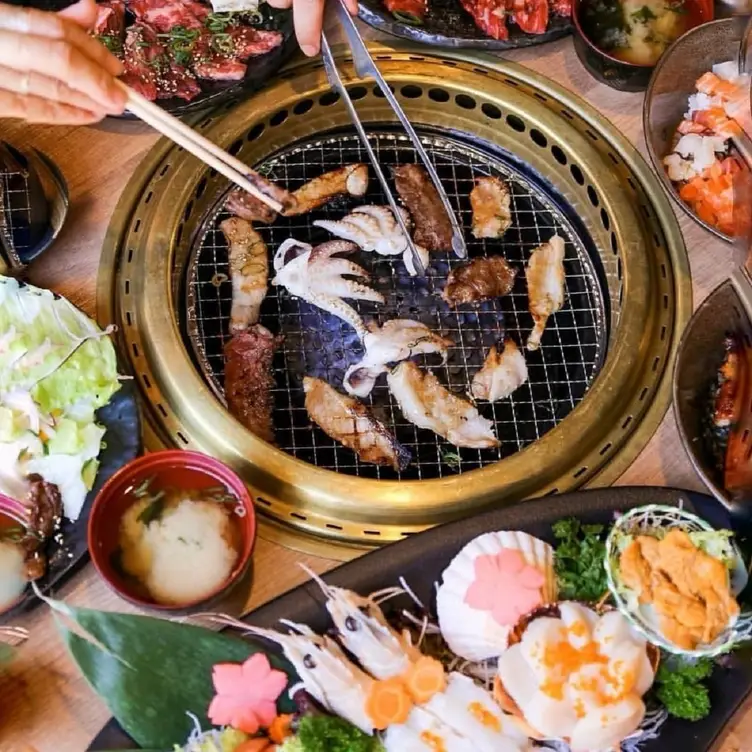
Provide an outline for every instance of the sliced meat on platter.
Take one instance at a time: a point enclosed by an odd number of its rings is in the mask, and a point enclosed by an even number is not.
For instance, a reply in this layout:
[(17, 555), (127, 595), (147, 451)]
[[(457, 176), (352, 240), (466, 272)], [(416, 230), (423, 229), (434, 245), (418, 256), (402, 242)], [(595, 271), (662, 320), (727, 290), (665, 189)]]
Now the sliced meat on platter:
[(232, 287), (232, 305), (230, 319), (230, 331), (234, 333), (258, 322), (261, 304), (266, 296), (268, 287), (268, 260), (267, 247), (263, 239), (246, 220), (235, 217), (222, 221), (220, 228), (229, 245), (229, 264)]
[(457, 447), (479, 448), (490, 448), (498, 446), (499, 442), (493, 432), (493, 425), (491, 421), (483, 417), (471, 403), (448, 391), (431, 372), (421, 370), (413, 361), (404, 361), (387, 378), (389, 388), (406, 419), (421, 428), (431, 430)]
[(491, 38), (504, 41), (510, 37), (507, 25), (507, 17), (506, 0), (460, 0), (463, 8), (473, 19), (477, 27)]
[(491, 347), (481, 370), (476, 373), (471, 386), (471, 394), (475, 399), (493, 402), (507, 397), (528, 380), (528, 370), (524, 356), (513, 339), (507, 337), (502, 351), (495, 345)]
[(565, 289), (565, 275), (564, 270), (565, 242), (560, 236), (554, 235), (551, 239), (534, 250), (528, 262), (526, 272), (529, 302), (529, 308), (534, 320), (534, 327), (527, 340), (527, 350), (538, 350), (549, 317), (558, 311), (564, 305)]
[(274, 383), (271, 367), (275, 351), (283, 339), (274, 335), (261, 325), (257, 324), (244, 331), (236, 333), (225, 346), (225, 392), (228, 408), (231, 414), (249, 430), (258, 437), (270, 443), (274, 443), (274, 430), (272, 417), (273, 403), (271, 393)]
[[(339, 238), (354, 242), (363, 250), (385, 256), (402, 255), (406, 268), (411, 276), (416, 276), (412, 255), (403, 232), (391, 209), (386, 206), (363, 206), (355, 209), (341, 220), (316, 220), (313, 224), (326, 230)], [(430, 263), (428, 250), (416, 244), (416, 248), (425, 269)], [(412, 222), (408, 213), (402, 208), (401, 214), (406, 227), (410, 230)]]
[(411, 453), (400, 445), (381, 422), (377, 420), (361, 402), (353, 397), (342, 394), (321, 379), (304, 377), (305, 405), (311, 420), (319, 426), (329, 437), (339, 442), (356, 453), (361, 461), (371, 464), (390, 466), (397, 472), (403, 470), (411, 460)]
[(102, 2), (97, 5), (97, 17), (93, 31), (108, 48), (115, 52), (122, 50), (122, 40), (125, 27), (125, 0), (111, 0), (107, 2)]
[(476, 184), (470, 194), (470, 201), (472, 208), (472, 233), (477, 238), (501, 238), (511, 225), (511, 195), (508, 187), (501, 179), (494, 177), (481, 177), (476, 180)]
[[(338, 254), (347, 254), (357, 249), (356, 244), (338, 240), (326, 242), (314, 248), (307, 244), (290, 239), (281, 244), (275, 255), (274, 264), (276, 275), (271, 284), (284, 286), (289, 293), (338, 317), (353, 327), (362, 339), (368, 331), (359, 313), (341, 298), (347, 298), (384, 303), (384, 296), (358, 280), (369, 280), (370, 276), (362, 267), (344, 258), (334, 258)], [(349, 280), (345, 275), (356, 278)]]
[(432, 252), (451, 251), (453, 234), (451, 221), (445, 210), (438, 192), (425, 169), (418, 165), (410, 164), (393, 167), (396, 188), (401, 198), (411, 215), (415, 226), (414, 236), (415, 242)]
[(358, 197), (364, 196), (367, 191), (369, 182), (368, 167), (364, 164), (351, 164), (323, 174), (307, 183), (293, 193), (293, 202), (291, 207), (285, 212), (285, 216), (296, 216), (304, 214), (319, 208), (338, 196), (347, 195)]
[(477, 302), (503, 296), (507, 294), (512, 290), (517, 272), (500, 254), (488, 257), (478, 257), (457, 267), (450, 273), (442, 295), (443, 299), (451, 306)]
[(447, 356), (447, 351), (454, 343), (434, 332), (422, 323), (407, 319), (388, 320), (382, 327), (372, 323), (368, 326), (369, 330), (362, 341), (366, 351), (362, 359), (346, 371), (343, 384), (348, 393), (363, 398), (370, 394), (378, 377), (388, 371), (388, 365), (397, 363), (421, 354), (440, 353), (444, 362)]

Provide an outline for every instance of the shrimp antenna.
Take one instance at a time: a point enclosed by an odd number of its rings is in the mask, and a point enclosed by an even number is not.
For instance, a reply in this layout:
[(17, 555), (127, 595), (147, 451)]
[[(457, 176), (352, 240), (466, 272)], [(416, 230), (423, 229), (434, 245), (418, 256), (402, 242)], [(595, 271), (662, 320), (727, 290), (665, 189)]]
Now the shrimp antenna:
[(328, 598), (332, 598), (334, 594), (331, 586), (327, 585), (322, 578), (304, 563), (299, 563), (299, 567), (310, 576), (313, 581), (318, 584), (322, 591)]

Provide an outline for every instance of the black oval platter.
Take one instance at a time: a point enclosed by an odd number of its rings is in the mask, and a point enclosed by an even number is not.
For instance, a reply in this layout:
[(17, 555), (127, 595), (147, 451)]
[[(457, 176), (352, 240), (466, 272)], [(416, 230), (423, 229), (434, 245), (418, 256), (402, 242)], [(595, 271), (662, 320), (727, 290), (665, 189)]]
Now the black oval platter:
[(422, 26), (414, 25), (397, 20), (385, 7), (382, 0), (359, 0), (359, 16), (362, 21), (379, 30), (397, 37), (432, 46), (441, 47), (502, 51), (538, 45), (557, 40), (571, 33), (573, 26), (570, 18), (551, 16), (547, 30), (539, 35), (523, 33), (515, 24), (509, 24), (509, 39), (504, 41), (493, 39), (477, 28), (470, 15), (463, 10), (459, 0), (430, 0), (428, 13)]
[[(401, 576), (425, 603), (433, 603), (434, 583), (448, 563), (465, 543), (484, 532), (503, 529), (520, 529), (544, 539), (552, 540), (551, 526), (558, 518), (574, 516), (586, 523), (610, 523), (614, 513), (651, 503), (676, 505), (682, 502), (717, 527), (724, 527), (729, 523), (715, 500), (700, 494), (664, 488), (626, 487), (585, 491), (525, 502), (438, 527), (369, 554), (337, 568), (324, 577), (327, 582), (365, 594), (396, 584)], [(698, 723), (690, 723), (672, 719), (665, 724), (659, 738), (643, 745), (642, 752), (664, 752), (669, 749), (702, 752), (709, 750), (733, 715), (752, 690), (752, 651), (737, 651), (726, 657), (724, 666), (716, 668), (709, 682), (712, 706), (712, 715)], [(308, 624), (321, 633), (331, 626), (324, 608), (322, 592), (314, 583), (308, 582), (279, 597), (248, 615), (245, 620), (263, 627), (276, 627), (281, 617)], [(90, 746), (88, 752), (112, 750), (138, 749), (114, 721), (110, 721)], [(399, 608), (408, 605), (395, 598), (394, 607)]]

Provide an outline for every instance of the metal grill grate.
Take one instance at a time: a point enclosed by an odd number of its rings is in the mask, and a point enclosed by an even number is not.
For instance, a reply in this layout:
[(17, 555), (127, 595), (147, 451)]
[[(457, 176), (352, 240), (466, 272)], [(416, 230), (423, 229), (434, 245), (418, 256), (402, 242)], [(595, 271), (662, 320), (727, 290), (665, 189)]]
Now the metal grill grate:
[(27, 176), (23, 173), (0, 170), (0, 199), (2, 199), (0, 228), (3, 232), (6, 240), (17, 254), (21, 255), (32, 250), (34, 245), (31, 237), (33, 221), (30, 196)]
[[(359, 251), (355, 260), (372, 273), (371, 285), (385, 295), (387, 304), (354, 303), (364, 319), (414, 318), (453, 340), (447, 364), (434, 369), (441, 382), (453, 391), (464, 395), (491, 345), (502, 339), (505, 331), (523, 345), (532, 326), (523, 270), (531, 251), (557, 231), (567, 241), (565, 264), (567, 296), (564, 308), (550, 319), (540, 350), (534, 353), (525, 352), (530, 380), (507, 399), (493, 404), (479, 403), (480, 413), (493, 420), (501, 445), (498, 450), (457, 449), (429, 431), (420, 430), (403, 418), (381, 377), (369, 400), (373, 411), (413, 453), (413, 461), (399, 477), (406, 479), (428, 479), (479, 468), (526, 447), (559, 423), (581, 401), (603, 362), (608, 339), (606, 310), (599, 280), (600, 258), (589, 251), (556, 201), (523, 175), (512, 161), (450, 138), (422, 133), (421, 137), (465, 229), (471, 225), (469, 194), (478, 175), (496, 175), (508, 180), (512, 194), (513, 225), (501, 240), (476, 240), (467, 232), (470, 258), (501, 253), (520, 271), (511, 295), (481, 304), (478, 309), (451, 310), (439, 299), (450, 269), (462, 262), (448, 254), (434, 254), (426, 278), (409, 278), (400, 257), (385, 258)], [(366, 465), (311, 424), (304, 406), (303, 375), (319, 376), (340, 390), (345, 369), (361, 357), (362, 348), (353, 330), (338, 319), (288, 295), (284, 289), (270, 286), (259, 323), (286, 338), (275, 359), (274, 418), (278, 445), (297, 458), (327, 469), (373, 478), (396, 478), (391, 469)], [(217, 225), (229, 215), (220, 207), (207, 221), (195, 241), (188, 267), (187, 328), (200, 368), (219, 397), (223, 399), (223, 346), (227, 338), (231, 297), (227, 260), (227, 245)], [(292, 190), (325, 171), (368, 159), (352, 132), (292, 145), (256, 167)], [(374, 179), (365, 198), (339, 201), (309, 216), (279, 220), (271, 227), (260, 229), (272, 253), (289, 236), (315, 245), (332, 237), (311, 224), (315, 218), (339, 218), (355, 205), (387, 203)], [(415, 153), (404, 136), (384, 130), (368, 134), (382, 166), (415, 162)]]

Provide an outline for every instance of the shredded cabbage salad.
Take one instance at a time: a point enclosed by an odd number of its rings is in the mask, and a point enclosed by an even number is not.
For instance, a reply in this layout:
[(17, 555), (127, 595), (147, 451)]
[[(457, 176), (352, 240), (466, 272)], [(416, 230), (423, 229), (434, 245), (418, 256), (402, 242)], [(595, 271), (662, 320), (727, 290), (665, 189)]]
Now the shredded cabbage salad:
[(38, 288), (20, 285), (16, 280), (0, 276), (0, 493), (23, 501), (29, 488), (28, 476), (35, 473), (59, 488), (65, 516), (73, 521), (77, 519), (96, 476), (105, 428), (96, 423), (95, 411), (107, 404), (119, 387), (115, 350), (108, 334), (66, 300)]

